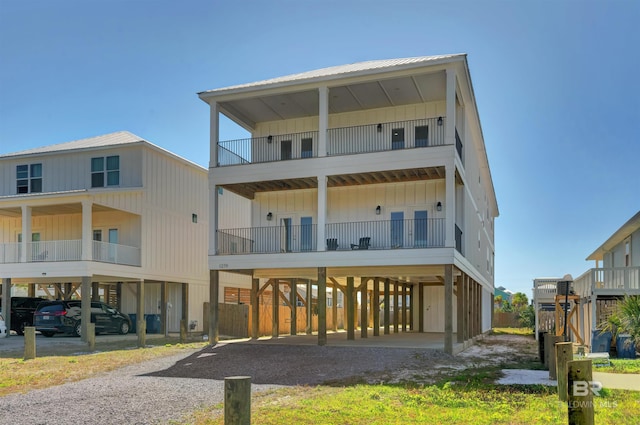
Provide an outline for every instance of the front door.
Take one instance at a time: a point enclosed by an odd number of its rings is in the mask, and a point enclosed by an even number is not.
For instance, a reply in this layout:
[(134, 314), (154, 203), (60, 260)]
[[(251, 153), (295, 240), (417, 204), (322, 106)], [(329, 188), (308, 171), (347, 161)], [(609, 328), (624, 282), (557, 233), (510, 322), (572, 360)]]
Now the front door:
[(301, 227), (300, 234), (301, 247), (301, 251), (313, 251), (313, 240), (312, 221), (312, 217), (301, 217), (300, 222)]
[(109, 260), (115, 262), (116, 262), (117, 258), (118, 231), (118, 229), (109, 229), (108, 231), (109, 253)]
[(391, 248), (399, 248), (403, 247), (404, 243), (404, 212), (401, 211), (397, 212), (391, 212), (391, 224), (390, 228), (391, 232)]
[(415, 247), (428, 247), (427, 238), (428, 234), (427, 227), (428, 220), (427, 219), (427, 210), (416, 210), (414, 213), (414, 243)]
[(291, 252), (293, 245), (292, 218), (287, 217), (285, 218), (281, 218), (281, 251), (286, 252)]

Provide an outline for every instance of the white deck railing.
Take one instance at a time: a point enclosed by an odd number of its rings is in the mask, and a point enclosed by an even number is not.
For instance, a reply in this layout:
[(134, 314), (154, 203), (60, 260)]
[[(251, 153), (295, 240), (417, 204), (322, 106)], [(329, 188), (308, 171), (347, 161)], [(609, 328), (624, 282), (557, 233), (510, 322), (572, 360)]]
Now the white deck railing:
[(574, 289), (579, 296), (588, 297), (594, 294), (600, 294), (619, 295), (635, 293), (640, 293), (640, 267), (620, 267), (616, 268), (596, 268), (590, 269), (574, 280)]
[(534, 298), (538, 303), (545, 302), (552, 302), (555, 300), (556, 292), (556, 284), (544, 283), (534, 288)]
[[(78, 261), (82, 260), (82, 240), (56, 240), (50, 241), (27, 242), (27, 249), (26, 262), (30, 263), (35, 262), (47, 262)], [(94, 261), (137, 266), (141, 266), (141, 261), (140, 248), (97, 241), (93, 241), (92, 257)], [(18, 263), (22, 262), (22, 243), (6, 243), (0, 245), (0, 264)]]

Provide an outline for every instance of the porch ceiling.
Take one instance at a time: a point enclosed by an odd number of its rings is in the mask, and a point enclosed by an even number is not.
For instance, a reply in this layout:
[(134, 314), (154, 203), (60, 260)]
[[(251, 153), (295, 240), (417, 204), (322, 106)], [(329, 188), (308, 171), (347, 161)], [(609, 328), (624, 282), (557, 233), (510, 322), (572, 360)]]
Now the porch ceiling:
[[(438, 167), (429, 167), (409, 169), (380, 171), (349, 174), (333, 175), (328, 177), (328, 187), (338, 187), (362, 185), (392, 183), (436, 179), (441, 179), (445, 177), (445, 169), (442, 165)], [(255, 193), (287, 190), (306, 189), (317, 188), (317, 179), (313, 177), (306, 178), (277, 180), (224, 185), (224, 188), (239, 195), (249, 199), (254, 199)]]
[[(381, 78), (371, 81), (364, 81), (358, 79), (329, 88), (329, 113), (334, 114), (362, 110), (413, 104), (445, 99), (446, 77), (443, 71), (400, 76), (392, 78)], [(261, 95), (220, 102), (221, 110), (227, 115), (250, 127), (255, 127), (255, 123), (315, 116), (319, 115), (319, 97), (317, 88), (290, 92), (268, 93)]]
[[(66, 203), (63, 204), (35, 206), (31, 207), (31, 213), (32, 217), (39, 216), (55, 215), (74, 214), (82, 213), (82, 203)], [(0, 217), (20, 218), (22, 216), (21, 207), (17, 206), (18, 207), (10, 207), (0, 208)], [(115, 209), (97, 204), (93, 204), (92, 209), (93, 212), (113, 211)]]

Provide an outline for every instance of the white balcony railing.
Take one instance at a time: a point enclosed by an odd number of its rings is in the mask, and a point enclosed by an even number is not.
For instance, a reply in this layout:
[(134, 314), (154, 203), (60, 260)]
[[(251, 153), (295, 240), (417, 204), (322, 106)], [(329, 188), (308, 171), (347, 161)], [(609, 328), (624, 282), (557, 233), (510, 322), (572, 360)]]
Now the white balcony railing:
[(574, 289), (577, 294), (583, 297), (588, 297), (594, 294), (601, 294), (620, 295), (634, 293), (640, 293), (640, 267), (620, 267), (616, 268), (596, 268), (590, 269), (574, 280)]
[(95, 261), (126, 265), (139, 266), (141, 265), (141, 257), (139, 248), (123, 245), (97, 241), (93, 241), (93, 260)]
[(556, 283), (550, 283), (546, 282), (538, 285), (534, 289), (534, 297), (537, 302), (553, 302), (557, 293)]
[[(82, 260), (82, 240), (56, 240), (50, 241), (27, 242), (27, 249), (26, 262), (30, 263), (37, 262), (47, 262), (78, 261)], [(140, 266), (141, 262), (140, 249), (135, 247), (108, 243), (104, 242), (93, 241), (93, 260), (96, 261), (127, 265)], [(22, 243), (7, 243), (5, 244), (0, 244), (0, 264), (19, 263), (22, 261)]]

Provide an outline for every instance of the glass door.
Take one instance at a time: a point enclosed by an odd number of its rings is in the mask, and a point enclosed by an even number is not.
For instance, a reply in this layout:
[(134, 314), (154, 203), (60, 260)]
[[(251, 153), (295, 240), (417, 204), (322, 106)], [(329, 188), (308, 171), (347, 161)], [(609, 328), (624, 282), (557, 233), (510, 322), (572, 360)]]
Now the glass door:
[(427, 236), (428, 238), (428, 230), (427, 210), (415, 210), (414, 213), (414, 243), (415, 247), (427, 247), (428, 245)]
[(403, 247), (404, 243), (404, 214), (403, 210), (398, 212), (391, 212), (391, 227), (390, 225), (391, 248), (399, 248)]
[(301, 217), (300, 222), (301, 228), (300, 235), (301, 247), (301, 251), (313, 251), (313, 240), (312, 221), (312, 217)]

